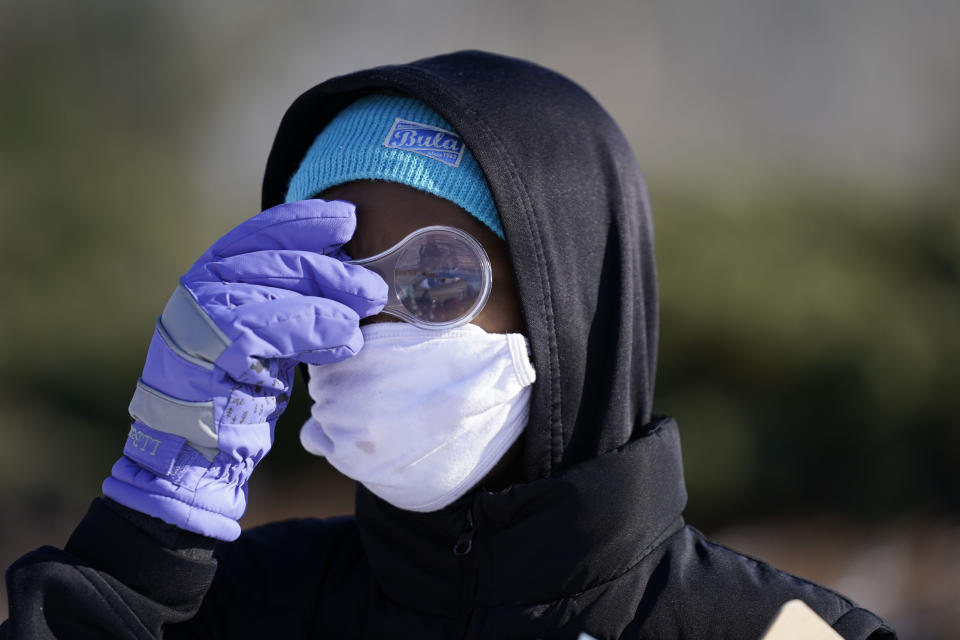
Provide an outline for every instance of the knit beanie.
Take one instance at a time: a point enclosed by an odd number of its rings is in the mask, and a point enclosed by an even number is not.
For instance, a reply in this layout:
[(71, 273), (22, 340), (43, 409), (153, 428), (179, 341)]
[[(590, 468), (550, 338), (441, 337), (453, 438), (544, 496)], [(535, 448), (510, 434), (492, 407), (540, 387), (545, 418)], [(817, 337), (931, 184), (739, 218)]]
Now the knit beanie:
[(413, 98), (374, 93), (359, 99), (337, 114), (316, 138), (290, 181), (285, 200), (289, 202), (311, 198), (332, 186), (356, 180), (381, 180), (405, 184), (455, 203), (483, 223), (503, 240), (504, 236), (497, 210), (483, 173), (473, 155), (447, 121), (424, 103)]

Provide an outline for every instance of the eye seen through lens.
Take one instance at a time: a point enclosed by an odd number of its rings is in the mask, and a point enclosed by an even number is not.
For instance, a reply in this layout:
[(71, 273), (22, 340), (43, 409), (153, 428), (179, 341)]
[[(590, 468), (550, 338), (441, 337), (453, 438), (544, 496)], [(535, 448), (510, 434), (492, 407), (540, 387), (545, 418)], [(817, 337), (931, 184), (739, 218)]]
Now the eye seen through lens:
[(391, 248), (375, 256), (348, 262), (361, 265), (379, 274), (390, 286), (384, 312), (426, 329), (448, 329), (470, 322), (484, 307), (492, 288), (492, 271), (488, 256), (481, 245), (469, 234), (458, 228), (442, 226), (431, 226), (416, 230)]
[(445, 323), (456, 319), (467, 313), (476, 302), (481, 292), (483, 281), (483, 274), (477, 263), (477, 254), (468, 244), (458, 237), (434, 232), (425, 234), (408, 244), (401, 252), (395, 270), (395, 291), (398, 299), (409, 312), (418, 318), (433, 323)]

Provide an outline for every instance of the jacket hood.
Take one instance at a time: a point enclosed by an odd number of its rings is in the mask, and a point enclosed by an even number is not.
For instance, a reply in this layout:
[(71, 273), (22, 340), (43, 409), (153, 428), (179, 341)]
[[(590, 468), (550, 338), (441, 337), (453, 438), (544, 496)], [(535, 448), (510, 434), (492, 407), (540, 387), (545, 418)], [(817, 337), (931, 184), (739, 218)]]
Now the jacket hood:
[(387, 90), (419, 98), (445, 118), (455, 128), (482, 167), (498, 209), (512, 260), (537, 379), (532, 393), (530, 418), (525, 435), (525, 468), (527, 479), (550, 477), (565, 468), (621, 446), (644, 433), (651, 417), (655, 373), (658, 312), (652, 223), (645, 184), (630, 148), (614, 121), (585, 90), (559, 74), (529, 62), (479, 51), (462, 51), (405, 64), (379, 67), (333, 78), (301, 94), (284, 115), (268, 159), (262, 193), (263, 209), (282, 203), (290, 179), (316, 136), (339, 110), (366, 93)]

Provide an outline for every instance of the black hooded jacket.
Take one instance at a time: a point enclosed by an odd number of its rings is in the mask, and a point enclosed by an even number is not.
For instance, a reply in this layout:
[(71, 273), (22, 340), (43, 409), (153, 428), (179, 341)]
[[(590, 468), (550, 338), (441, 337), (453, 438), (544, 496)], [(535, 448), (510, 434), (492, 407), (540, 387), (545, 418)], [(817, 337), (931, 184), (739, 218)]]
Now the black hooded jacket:
[(283, 119), (267, 164), (262, 207), (282, 203), (288, 181), (317, 134), (340, 109), (365, 93), (386, 90), (419, 97), (453, 125), (484, 170), (504, 227), (537, 375), (525, 437), (525, 482), (495, 493), (479, 489), (439, 512), (424, 514), (398, 510), (360, 487), (354, 517), (282, 522), (248, 531), (236, 542), (219, 544), (211, 561), (212, 542), (98, 498), (63, 550), (46, 547), (24, 556), (7, 571), (11, 616), (0, 638), (418, 638), (576, 639), (582, 631), (596, 638), (759, 638), (782, 603), (802, 598), (847, 639), (894, 637), (883, 621), (836, 593), (710, 542), (681, 519), (686, 498), (677, 425), (652, 413), (658, 317), (652, 224), (645, 186), (628, 144), (614, 122), (584, 90), (554, 72), (523, 61), (480, 52), (462, 52), (402, 65), (376, 68), (329, 80), (298, 97)]

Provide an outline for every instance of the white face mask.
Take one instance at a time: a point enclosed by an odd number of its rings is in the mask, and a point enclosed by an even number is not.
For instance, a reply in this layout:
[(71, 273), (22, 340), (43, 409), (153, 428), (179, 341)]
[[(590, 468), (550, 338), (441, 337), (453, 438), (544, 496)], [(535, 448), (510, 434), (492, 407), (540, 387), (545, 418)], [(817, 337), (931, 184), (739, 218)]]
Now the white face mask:
[(421, 329), (405, 323), (387, 322), (362, 326), (365, 344), (356, 356), (334, 364), (309, 367), (309, 393), (314, 402), (310, 417), (301, 430), (301, 441), (306, 451), (326, 457), (333, 466), (394, 506), (411, 511), (435, 511), (453, 502), (482, 480), (522, 432), (528, 420), (530, 390), (536, 375), (527, 353), (525, 337), (520, 334), (491, 334), (472, 324), (443, 332)]

